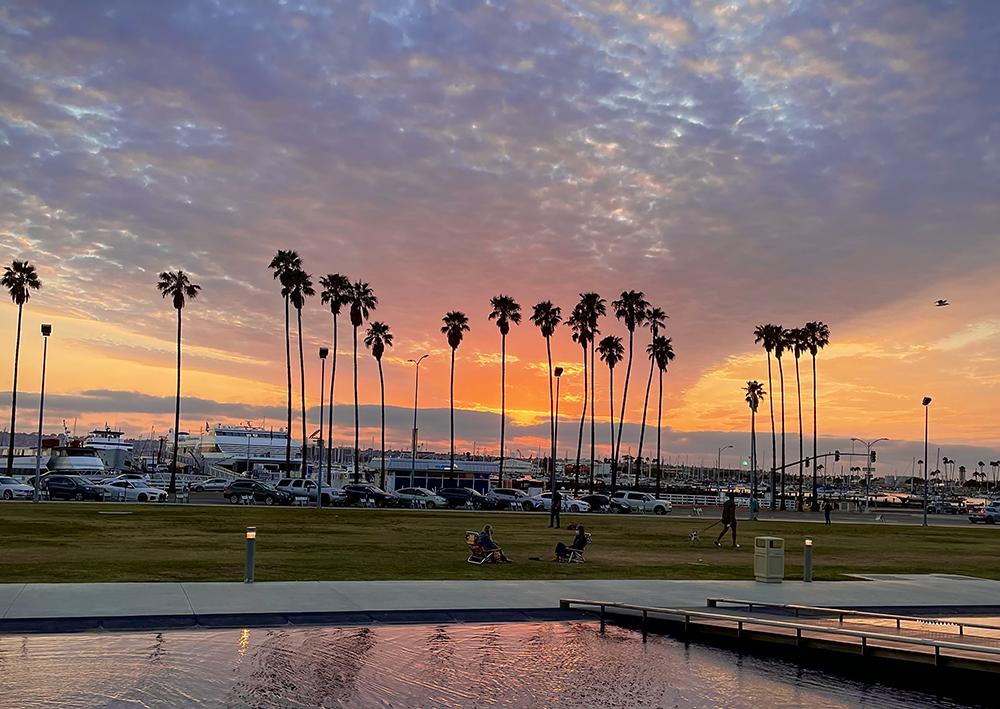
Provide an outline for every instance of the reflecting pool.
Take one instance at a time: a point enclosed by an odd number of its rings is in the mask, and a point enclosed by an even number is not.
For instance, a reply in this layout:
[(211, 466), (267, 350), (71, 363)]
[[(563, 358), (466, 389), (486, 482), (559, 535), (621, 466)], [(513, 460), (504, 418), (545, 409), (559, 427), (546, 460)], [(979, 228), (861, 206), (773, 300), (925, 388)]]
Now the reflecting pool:
[(556, 623), (314, 628), (0, 636), (0, 707), (116, 708), (215, 707), (249, 708), (292, 707), (465, 708), (488, 707), (602, 709), (623, 707), (723, 709), (835, 709), (861, 707), (909, 708), (952, 707), (957, 705), (922, 694), (858, 683), (786, 664), (652, 636), (644, 647), (636, 633), (611, 626), (603, 637), (592, 623)]

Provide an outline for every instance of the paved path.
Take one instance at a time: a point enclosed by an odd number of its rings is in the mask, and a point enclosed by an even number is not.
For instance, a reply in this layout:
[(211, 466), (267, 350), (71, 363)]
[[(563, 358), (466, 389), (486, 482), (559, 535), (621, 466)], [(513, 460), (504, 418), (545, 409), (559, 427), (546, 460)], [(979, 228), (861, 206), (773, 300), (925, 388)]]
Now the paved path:
[(741, 581), (656, 580), (424, 581), (214, 583), (0, 584), (0, 632), (53, 632), (77, 630), (279, 625), (289, 623), (316, 624), (347, 624), (381, 622), (438, 622), (480, 620), (519, 620), (557, 617), (560, 598), (603, 600), (668, 607), (704, 607), (709, 596), (772, 602), (885, 610), (912, 613), (961, 613), (1000, 614), (1000, 581), (934, 574), (928, 575), (871, 576), (851, 581), (769, 584)]

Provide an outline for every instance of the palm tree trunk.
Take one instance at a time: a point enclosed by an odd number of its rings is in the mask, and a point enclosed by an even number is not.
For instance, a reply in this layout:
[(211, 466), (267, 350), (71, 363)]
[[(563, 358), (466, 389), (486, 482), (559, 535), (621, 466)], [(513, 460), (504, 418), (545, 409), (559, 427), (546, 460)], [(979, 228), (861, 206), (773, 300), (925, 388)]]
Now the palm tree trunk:
[(503, 472), (505, 452), (505, 345), (506, 335), (502, 334), (502, 360), (501, 383), (501, 407), (502, 411), (501, 420), (500, 451), (500, 457), (498, 479), (498, 487), (503, 488)]
[(615, 458), (615, 430), (613, 396), (613, 368), (609, 368), (609, 399), (610, 427), (612, 462), (611, 473), (612, 477), (611, 482), (612, 492), (616, 491), (617, 481), (617, 470)]
[(785, 511), (786, 507), (784, 495), (785, 493), (785, 470), (786, 454), (785, 437), (786, 433), (785, 416), (785, 400), (782, 359), (778, 357), (780, 388), (780, 395), (781, 399), (780, 403), (781, 413), (781, 441), (782, 445), (781, 458), (782, 462), (780, 480), (780, 509)]
[(586, 344), (584, 340), (583, 351), (584, 377), (585, 393), (580, 425), (576, 461), (574, 493), (578, 493), (579, 489), (579, 476), (581, 461), (583, 437), (587, 411), (589, 390), (588, 383), (588, 354)]
[(632, 329), (629, 332), (629, 354), (623, 393), (621, 412), (619, 422), (617, 443), (614, 449), (612, 465), (613, 471), (617, 468), (617, 464), (620, 452), (620, 447), (622, 436), (624, 416), (627, 402), (627, 396), (633, 357), (633, 341), (634, 337)]
[(768, 365), (768, 389), (772, 442), (772, 466), (770, 476), (771, 506), (772, 510), (776, 508), (776, 473), (777, 463), (776, 440), (776, 433), (774, 409), (773, 398), (772, 363), (771, 352), (767, 351)]
[(327, 448), (327, 461), (328, 481), (332, 480), (332, 442), (334, 411), (334, 388), (337, 358), (338, 336), (337, 316), (333, 315), (333, 335), (332, 368), (330, 385), (329, 406), (329, 414)]
[(380, 488), (385, 490), (386, 463), (385, 452), (385, 414), (383, 369), (381, 359), (379, 357), (378, 362), (380, 382), (381, 402), (381, 465)]
[(659, 499), (661, 488), (662, 454), (661, 443), (662, 407), (663, 375), (663, 371), (660, 369), (658, 378), (659, 384), (659, 392), (657, 422), (657, 462), (656, 485), (656, 498)]
[[(11, 418), (10, 435), (8, 441), (8, 447), (6, 473), (9, 476), (13, 474), (14, 442), (15, 438), (16, 412), (17, 390), (17, 383), (19, 367), (19, 354), (23, 308), (23, 304), (18, 304), (18, 310), (17, 329), (11, 404)], [(40, 456), (41, 452), (36, 450), (36, 455)]]
[(292, 413), (292, 376), (290, 354), (290, 322), (289, 299), (286, 295), (285, 302), (285, 324), (286, 346), (287, 393), (286, 461), (285, 474), (291, 476), (291, 470), (290, 466), (291, 460)]
[(591, 343), (590, 376), (591, 377), (590, 408), (591, 432), (589, 491), (592, 495), (594, 491), (594, 479), (596, 447), (595, 406), (596, 401), (595, 380), (596, 342), (596, 337), (591, 337)]
[(642, 454), (644, 438), (644, 432), (646, 421), (648, 406), (649, 395), (651, 390), (651, 384), (653, 376), (653, 372), (655, 361), (651, 359), (650, 369), (645, 396), (644, 404), (637, 455), (636, 485), (638, 486), (640, 475), (642, 471)]
[(300, 362), (300, 390), (302, 422), (302, 452), (301, 477), (305, 479), (307, 466), (307, 428), (305, 398), (305, 382), (304, 361), (301, 308), (297, 308), (297, 331)]
[(803, 511), (804, 504), (803, 493), (804, 464), (803, 459), (804, 455), (803, 444), (803, 430), (802, 407), (799, 358), (796, 356), (795, 361), (798, 408), (799, 438), (799, 467), (798, 490), (798, 499), (797, 506), (799, 511)]
[(813, 394), (813, 412), (814, 416), (813, 429), (813, 456), (812, 503), (811, 507), (812, 511), (819, 511), (817, 479), (818, 474), (816, 467), (818, 456), (817, 412), (816, 355), (812, 354)]
[(547, 335), (546, 343), (549, 377), (550, 403), (550, 490), (554, 492), (555, 488), (556, 463), (555, 465), (556, 451), (554, 405), (553, 374), (550, 339)]
[(456, 349), (452, 348), (450, 380), (450, 460), (449, 481), (453, 483), (455, 476), (454, 466), (455, 458), (455, 443), (454, 420), (454, 382), (455, 360)]
[(168, 491), (171, 501), (176, 501), (176, 479), (179, 431), (179, 419), (181, 395), (181, 309), (177, 308), (177, 315), (178, 319), (177, 326), (177, 370), (176, 385), (174, 430), (172, 458), (170, 467), (171, 473)]
[(355, 432), (353, 461), (354, 471), (354, 483), (358, 484), (360, 480), (359, 423), (358, 380), (358, 363), (357, 359), (358, 345), (357, 337), (358, 331), (358, 327), (353, 325), (353, 372), (354, 394)]

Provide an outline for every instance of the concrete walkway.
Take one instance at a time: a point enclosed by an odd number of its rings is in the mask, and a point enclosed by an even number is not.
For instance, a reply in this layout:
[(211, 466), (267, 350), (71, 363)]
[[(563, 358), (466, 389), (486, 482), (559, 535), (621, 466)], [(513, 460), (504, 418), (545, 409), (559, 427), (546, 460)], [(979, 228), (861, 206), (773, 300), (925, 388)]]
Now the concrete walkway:
[(454, 622), (535, 620), (571, 617), (558, 610), (560, 598), (602, 600), (667, 607), (704, 608), (709, 596), (773, 602), (885, 610), (911, 613), (1000, 614), (1000, 581), (934, 574), (926, 575), (870, 576), (849, 581), (802, 583), (762, 584), (749, 581), (641, 580), (517, 581), (417, 581), (214, 583), (0, 584), (0, 632), (57, 632), (102, 629), (162, 629), (192, 627), (254, 627), (289, 624), (361, 624), (399, 622)]

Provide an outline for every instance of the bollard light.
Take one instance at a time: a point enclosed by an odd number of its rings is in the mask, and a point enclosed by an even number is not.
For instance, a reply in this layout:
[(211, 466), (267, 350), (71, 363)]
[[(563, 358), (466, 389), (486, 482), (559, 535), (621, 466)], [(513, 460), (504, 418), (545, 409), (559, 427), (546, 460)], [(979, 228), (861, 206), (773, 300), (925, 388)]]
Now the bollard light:
[(256, 527), (247, 527), (246, 534), (246, 549), (245, 570), (244, 583), (252, 584), (254, 580), (255, 550)]
[(804, 582), (812, 582), (812, 558), (813, 540), (806, 538), (805, 543)]

